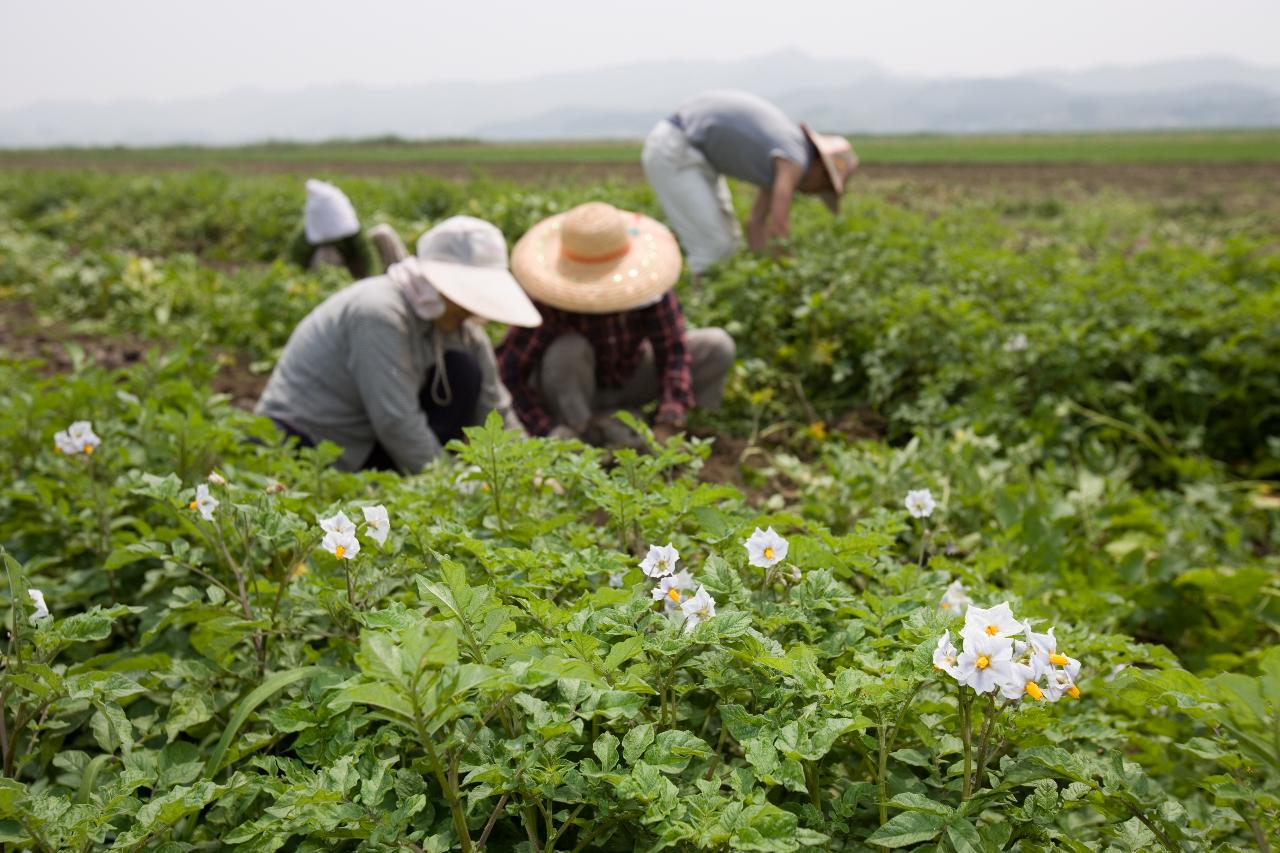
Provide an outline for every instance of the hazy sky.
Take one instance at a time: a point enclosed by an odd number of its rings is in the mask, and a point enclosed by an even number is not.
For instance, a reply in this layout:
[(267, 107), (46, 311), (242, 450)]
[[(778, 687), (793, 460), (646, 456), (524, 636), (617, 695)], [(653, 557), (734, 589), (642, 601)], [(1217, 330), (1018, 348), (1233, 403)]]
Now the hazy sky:
[(418, 0), (367, 0), (363, 2), (251, 0), (0, 0), (0, 110), (51, 99), (172, 98), (220, 93), (243, 85), (281, 91), (328, 83), (410, 84), (447, 79), (491, 80), (657, 59), (736, 59), (793, 47), (823, 58), (866, 58), (899, 73), (926, 75), (1001, 75), (1049, 67), (1075, 69), (1102, 64), (1220, 55), (1280, 66), (1280, 0), (881, 0), (867, 3), (856, 0), (646, 0), (622, 4), (598, 0)]

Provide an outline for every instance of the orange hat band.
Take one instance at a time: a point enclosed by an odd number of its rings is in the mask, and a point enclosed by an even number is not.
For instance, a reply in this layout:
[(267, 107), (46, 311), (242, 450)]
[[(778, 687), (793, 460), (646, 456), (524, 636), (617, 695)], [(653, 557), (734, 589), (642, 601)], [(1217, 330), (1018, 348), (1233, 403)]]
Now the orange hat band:
[(631, 250), (630, 240), (619, 249), (606, 254), (594, 256), (587, 256), (574, 253), (562, 244), (560, 253), (563, 258), (574, 262), (586, 264), (597, 264), (621, 258), (628, 254)]

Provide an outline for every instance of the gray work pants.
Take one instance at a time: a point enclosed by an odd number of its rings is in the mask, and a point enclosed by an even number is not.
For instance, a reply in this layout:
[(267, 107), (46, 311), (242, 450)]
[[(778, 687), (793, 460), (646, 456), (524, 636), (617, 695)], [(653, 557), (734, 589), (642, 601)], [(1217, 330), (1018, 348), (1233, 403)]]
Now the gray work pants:
[[(631, 379), (620, 388), (599, 388), (596, 379), (596, 354), (586, 338), (576, 332), (558, 336), (546, 350), (537, 374), (539, 388), (554, 422), (581, 431), (595, 415), (625, 409), (636, 409), (659, 400), (661, 384), (651, 347), (646, 344), (643, 348), (641, 360)], [(735, 358), (735, 343), (728, 333), (718, 328), (687, 330), (687, 346), (692, 362), (692, 384), (696, 407), (716, 409), (721, 401), (728, 372)]]

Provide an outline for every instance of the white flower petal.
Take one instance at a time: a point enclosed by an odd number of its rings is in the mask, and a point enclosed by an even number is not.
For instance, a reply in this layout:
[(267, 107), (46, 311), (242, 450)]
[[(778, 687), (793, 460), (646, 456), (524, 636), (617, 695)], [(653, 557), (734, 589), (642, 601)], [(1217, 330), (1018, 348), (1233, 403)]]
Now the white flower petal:
[(919, 518), (929, 517), (937, 506), (929, 489), (910, 490), (905, 498), (904, 505), (912, 517)]
[(756, 528), (744, 544), (748, 552), (748, 561), (750, 565), (762, 568), (770, 568), (786, 558), (789, 546), (787, 540), (778, 535), (771, 526), (764, 531)]
[(641, 562), (640, 567), (647, 577), (656, 579), (674, 573), (679, 559), (679, 551), (669, 543), (665, 546), (650, 546), (645, 558)]
[(382, 504), (369, 507), (364, 507), (363, 512), (366, 524), (366, 534), (382, 547), (390, 531), (388, 511)]

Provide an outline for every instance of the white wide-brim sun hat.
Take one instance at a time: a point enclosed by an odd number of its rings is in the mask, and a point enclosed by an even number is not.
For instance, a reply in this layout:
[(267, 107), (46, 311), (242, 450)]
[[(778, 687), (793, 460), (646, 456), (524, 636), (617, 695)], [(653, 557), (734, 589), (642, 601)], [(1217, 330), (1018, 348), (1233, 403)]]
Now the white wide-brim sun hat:
[(682, 258), (677, 241), (667, 227), (643, 214), (623, 211), (603, 202), (590, 202), (537, 223), (523, 235), (512, 250), (512, 272), (531, 298), (548, 306), (577, 313), (600, 314), (620, 312), (652, 304), (675, 285), (681, 272)]
[(418, 270), (441, 295), (477, 317), (514, 326), (535, 327), (542, 323), (541, 316), (509, 269), (506, 244), (500, 230), (490, 223), (470, 216), (454, 216), (436, 225), (418, 239), (415, 262)]

